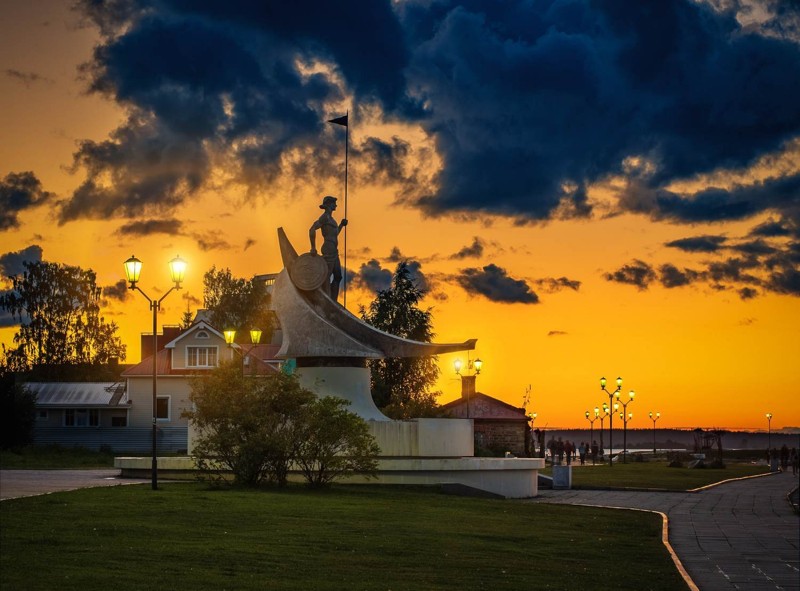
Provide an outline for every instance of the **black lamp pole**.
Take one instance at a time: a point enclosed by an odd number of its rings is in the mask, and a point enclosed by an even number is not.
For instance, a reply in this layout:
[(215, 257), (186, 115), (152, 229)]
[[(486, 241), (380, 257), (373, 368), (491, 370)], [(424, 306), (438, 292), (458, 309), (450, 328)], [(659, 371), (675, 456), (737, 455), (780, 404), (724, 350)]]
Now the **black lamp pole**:
[[(615, 394), (618, 394), (621, 388), (622, 378), (618, 377), (616, 381), (618, 387), (613, 392), (609, 392), (606, 388), (606, 380), (603, 376), (600, 381), (601, 386), (601, 390), (605, 392), (609, 397), (609, 407), (613, 406), (613, 399)], [(609, 411), (609, 444), (610, 448), (609, 453), (609, 466), (613, 466), (613, 413)]]

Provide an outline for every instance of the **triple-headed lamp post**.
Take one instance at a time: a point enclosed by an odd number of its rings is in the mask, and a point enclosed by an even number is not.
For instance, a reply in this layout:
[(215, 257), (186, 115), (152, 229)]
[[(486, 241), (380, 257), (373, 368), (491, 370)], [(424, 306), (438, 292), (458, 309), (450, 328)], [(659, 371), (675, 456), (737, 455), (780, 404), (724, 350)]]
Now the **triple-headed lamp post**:
[(626, 463), (627, 451), (626, 445), (627, 431), (627, 422), (632, 418), (632, 414), (625, 418), (627, 411), (627, 406), (634, 401), (635, 396), (635, 392), (631, 390), (629, 393), (629, 399), (625, 402), (620, 401), (620, 393), (619, 390), (615, 393), (615, 403), (614, 410), (616, 411), (621, 404), (622, 407), (621, 418), (623, 418), (624, 424), (624, 430), (623, 463)]
[[(594, 414), (592, 418), (590, 418), (590, 411), (588, 410), (585, 411), (585, 417), (590, 424), (590, 436), (589, 445), (590, 451), (592, 446), (593, 438), (593, 424), (599, 417), (599, 408), (595, 406), (594, 410)], [(592, 455), (593, 466), (595, 462), (595, 457), (596, 456)]]
[(655, 412), (657, 413), (650, 412), (649, 417), (653, 423), (653, 451), (654, 457), (656, 454), (656, 423), (660, 416), (660, 412)]
[(152, 445), (151, 484), (152, 490), (157, 490), (157, 356), (158, 350), (157, 327), (157, 315), (163, 300), (174, 290), (179, 290), (184, 279), (186, 267), (186, 262), (177, 256), (169, 263), (171, 279), (174, 284), (160, 299), (152, 299), (137, 285), (139, 281), (142, 267), (142, 262), (133, 255), (124, 263), (126, 278), (129, 283), (129, 289), (139, 291), (148, 301), (153, 314), (152, 333), (153, 337), (152, 358)]
[[(613, 403), (614, 395), (619, 393), (621, 389), (622, 378), (618, 377), (616, 381), (617, 387), (613, 392), (609, 392), (606, 388), (606, 378), (602, 377), (600, 381), (601, 389), (604, 392), (609, 396), (609, 408)], [(612, 459), (613, 461), (613, 413), (609, 411), (609, 466), (613, 466)]]

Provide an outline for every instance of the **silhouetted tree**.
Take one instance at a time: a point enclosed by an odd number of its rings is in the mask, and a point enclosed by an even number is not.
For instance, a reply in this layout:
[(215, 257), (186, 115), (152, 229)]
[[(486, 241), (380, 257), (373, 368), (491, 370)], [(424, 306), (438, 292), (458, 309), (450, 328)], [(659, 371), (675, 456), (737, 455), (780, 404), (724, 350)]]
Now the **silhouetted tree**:
[(230, 328), (237, 330), (237, 341), (249, 343), (249, 330), (256, 329), (262, 330), (264, 338), (270, 338), (274, 325), (273, 312), (269, 309), (270, 297), (265, 283), (254, 279), (247, 280), (233, 276), (230, 269), (218, 270), (213, 266), (204, 276), (204, 306), (210, 313), (209, 319), (212, 325), (221, 331)]
[[(388, 358), (369, 361), (373, 399), (378, 407), (387, 415), (396, 419), (430, 416), (435, 416), (439, 413), (436, 398), (440, 393), (431, 390), (439, 375), (436, 356), (413, 358)], [(418, 305), (425, 293), (416, 285), (406, 262), (400, 262), (395, 270), (390, 289), (380, 291), (367, 309), (361, 307), (360, 312), (362, 319), (376, 328), (401, 337), (429, 343), (434, 336), (432, 329), (432, 314), (430, 310), (421, 310)]]
[(113, 359), (124, 360), (126, 348), (116, 334), (117, 326), (115, 322), (107, 323), (100, 314), (99, 300), (100, 290), (97, 286), (95, 272), (75, 266), (39, 261), (23, 263), (26, 271), (12, 278), (12, 289), (0, 296), (0, 308), (8, 312), (20, 322), (20, 328), (14, 337), (15, 348), (4, 350), (4, 363), (8, 368), (19, 371), (35, 366), (71, 364), (104, 364)]
[(35, 405), (36, 399), (35, 394), (22, 384), (15, 383), (13, 375), (6, 374), (0, 377), (0, 449), (15, 449), (29, 445), (32, 441), (35, 418)]

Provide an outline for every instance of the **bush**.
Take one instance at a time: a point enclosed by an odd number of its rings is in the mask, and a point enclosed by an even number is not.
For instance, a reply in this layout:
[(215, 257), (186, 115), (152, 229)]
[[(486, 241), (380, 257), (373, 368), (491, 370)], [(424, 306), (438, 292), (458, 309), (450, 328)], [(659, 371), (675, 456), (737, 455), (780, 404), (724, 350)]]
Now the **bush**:
[(14, 449), (19, 449), (31, 443), (33, 439), (33, 429), (35, 421), (35, 411), (36, 395), (25, 386), (21, 384), (17, 384), (12, 375), (5, 375), (0, 380), (0, 448), (5, 450)]
[(321, 487), (337, 479), (357, 472), (365, 474), (368, 478), (373, 477), (377, 466), (376, 457), (380, 451), (364, 420), (346, 409), (350, 402), (337, 398), (325, 397), (312, 404), (307, 415), (306, 434), (298, 455), (297, 462), (308, 485), (312, 487)]
[(310, 486), (321, 486), (339, 477), (356, 471), (373, 472), (378, 449), (363, 419), (345, 410), (346, 401), (328, 398), (320, 400), (311, 392), (301, 387), (296, 377), (281, 372), (268, 377), (243, 377), (239, 363), (229, 363), (194, 381), (190, 398), (195, 409), (184, 414), (194, 422), (198, 436), (194, 451), (202, 478), (220, 482), (224, 481), (228, 472), (233, 474), (235, 484), (254, 487), (269, 480), (283, 486), (287, 484), (290, 468), (297, 463)]

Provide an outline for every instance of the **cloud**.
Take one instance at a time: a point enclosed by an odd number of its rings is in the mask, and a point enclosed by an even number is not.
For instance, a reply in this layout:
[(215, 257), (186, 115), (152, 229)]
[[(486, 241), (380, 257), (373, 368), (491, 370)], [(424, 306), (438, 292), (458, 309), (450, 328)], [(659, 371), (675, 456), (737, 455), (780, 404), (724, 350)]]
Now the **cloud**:
[(175, 218), (169, 219), (152, 219), (130, 222), (117, 229), (115, 233), (121, 236), (146, 236), (159, 233), (173, 235), (182, 233), (183, 227), (183, 222)]
[(392, 271), (382, 268), (380, 262), (375, 259), (371, 259), (360, 266), (359, 270), (355, 272), (348, 269), (347, 277), (348, 283), (352, 283), (355, 287), (360, 287), (369, 291), (376, 293), (390, 288), (392, 280)]
[(634, 260), (612, 273), (605, 273), (604, 278), (608, 281), (623, 283), (633, 285), (642, 290), (646, 290), (652, 282), (656, 280), (656, 274), (651, 265), (639, 260)]
[(103, 287), (102, 289), (102, 293), (105, 297), (122, 302), (128, 298), (129, 294), (129, 290), (127, 280), (121, 279), (112, 285)]
[(408, 257), (405, 257), (397, 246), (393, 246), (391, 250), (390, 255), (385, 259), (387, 263), (388, 262), (398, 263), (406, 259)]
[(485, 248), (485, 243), (483, 240), (476, 236), (471, 244), (463, 247), (457, 252), (448, 257), (451, 259), (460, 260), (467, 258), (478, 258), (482, 256)]
[(734, 250), (740, 252), (746, 255), (761, 255), (772, 254), (778, 252), (778, 249), (768, 244), (761, 239), (750, 241), (746, 241), (731, 248)]
[(223, 232), (219, 231), (209, 231), (201, 233), (197, 232), (189, 234), (196, 242), (200, 249), (205, 252), (212, 250), (228, 250), (233, 247), (227, 242), (223, 236)]
[(784, 219), (777, 221), (772, 218), (767, 221), (758, 225), (751, 230), (750, 235), (754, 236), (769, 237), (800, 236), (797, 225), (794, 221), (788, 219)]
[(727, 240), (726, 236), (712, 235), (703, 235), (699, 236), (680, 239), (665, 243), (665, 246), (680, 249), (689, 252), (715, 252), (719, 250)]
[(246, 251), (251, 247), (258, 243), (255, 239), (251, 238), (247, 238), (243, 246), (243, 251)]
[(76, 219), (165, 214), (211, 184), (217, 161), (229, 180), (243, 184), (252, 196), (267, 184), (329, 178), (339, 170), (341, 135), (324, 122), (353, 100), (352, 121), (410, 124), (422, 130), (442, 169), (420, 183), (416, 147), (400, 136), (376, 138), (364, 131), (352, 148), (364, 159), (364, 180), (401, 187), (398, 200), (435, 215), (478, 215), (485, 212), (527, 220), (591, 216), (587, 188), (620, 175), (630, 181), (616, 208), (680, 223), (740, 219), (770, 210), (796, 220), (798, 175), (789, 174), (744, 186), (703, 188), (687, 195), (670, 190), (673, 183), (724, 168), (741, 172), (800, 135), (800, 114), (795, 103), (800, 90), (800, 46), (787, 24), (794, 12), (771, 5), (758, 25), (744, 30), (735, 17), (740, 3), (703, 3), (686, 0), (656, 3), (566, 2), (560, 0), (492, 2), (358, 0), (334, 4), (319, 1), (266, 3), (249, 0), (174, 2), (80, 0), (79, 9), (104, 35), (83, 72), (90, 89), (116, 102), (129, 117), (105, 139), (80, 143), (73, 166), (87, 178), (59, 208), (60, 223)]
[(53, 80), (33, 72), (25, 72), (14, 69), (6, 69), (5, 72), (6, 76), (11, 79), (22, 84), (27, 88), (29, 88), (34, 84), (42, 82), (52, 84)]
[(558, 330), (550, 330), (547, 335), (548, 337), (559, 336), (564, 336), (568, 334), (567, 332)]
[(702, 275), (696, 271), (686, 268), (682, 270), (671, 264), (668, 263), (663, 265), (659, 268), (660, 275), (659, 279), (662, 285), (667, 288), (673, 288), (688, 285), (698, 280)]
[(739, 297), (743, 300), (747, 300), (755, 298), (758, 294), (757, 290), (747, 287), (745, 287), (738, 290)]
[(23, 172), (19, 173), (8, 173), (0, 182), (0, 231), (16, 228), (20, 225), (18, 218), (19, 212), (39, 206), (52, 198), (53, 194), (44, 190), (40, 181), (32, 172)]
[(535, 304), (540, 302), (538, 296), (525, 281), (509, 277), (506, 270), (493, 264), (490, 264), (481, 268), (463, 268), (455, 279), (460, 286), (470, 294), (479, 294), (494, 302)]
[(558, 292), (564, 289), (570, 289), (577, 292), (583, 282), (576, 280), (571, 280), (563, 276), (559, 278), (546, 278), (536, 279), (534, 282), (538, 287), (547, 293), (553, 293)]
[(42, 261), (43, 249), (38, 245), (32, 245), (22, 250), (14, 252), (10, 252), (0, 255), (0, 276), (5, 277), (10, 277), (22, 274), (25, 270), (23, 263), (28, 262), (33, 263)]

